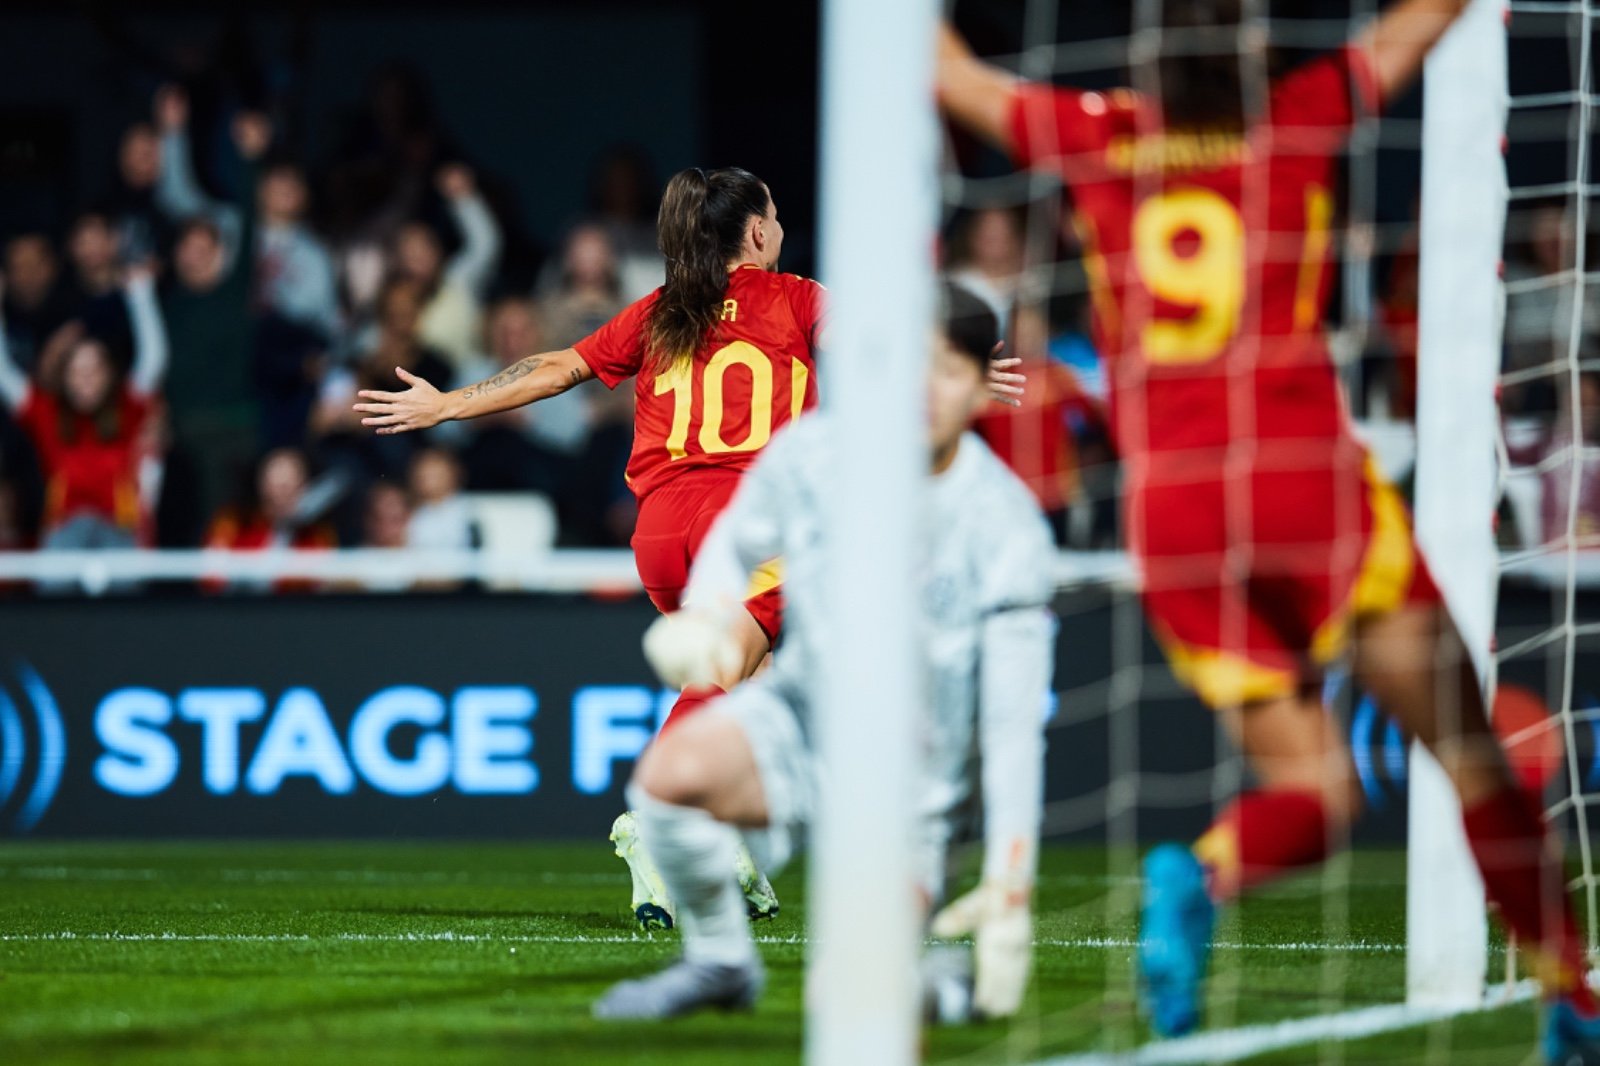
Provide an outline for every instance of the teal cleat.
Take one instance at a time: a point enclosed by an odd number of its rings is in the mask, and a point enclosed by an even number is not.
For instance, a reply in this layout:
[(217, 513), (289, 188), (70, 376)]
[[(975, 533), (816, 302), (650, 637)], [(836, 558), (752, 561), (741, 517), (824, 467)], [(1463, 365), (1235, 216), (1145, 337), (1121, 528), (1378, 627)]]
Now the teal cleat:
[(1550, 1003), (1545, 1010), (1541, 1041), (1544, 1060), (1549, 1066), (1600, 1066), (1600, 1017), (1584, 1018), (1567, 998), (1563, 998)]
[(1162, 844), (1147, 854), (1143, 866), (1143, 893), (1138, 954), (1141, 999), (1155, 1031), (1166, 1038), (1186, 1034), (1199, 1025), (1200, 1001), (1216, 910), (1206, 891), (1204, 871), (1190, 849), (1176, 844)]

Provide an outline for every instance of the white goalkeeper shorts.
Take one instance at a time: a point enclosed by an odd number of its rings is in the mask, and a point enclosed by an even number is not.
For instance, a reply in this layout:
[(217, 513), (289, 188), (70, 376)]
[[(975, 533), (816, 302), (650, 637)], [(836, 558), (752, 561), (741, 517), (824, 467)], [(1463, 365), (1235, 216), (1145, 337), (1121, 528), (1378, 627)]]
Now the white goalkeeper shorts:
[(741, 684), (732, 691), (708, 705), (704, 712), (726, 715), (738, 724), (752, 750), (765, 799), (769, 824), (764, 828), (743, 830), (745, 839), (758, 866), (769, 875), (775, 874), (796, 854), (813, 811), (817, 789), (815, 761), (793, 706), (783, 690), (762, 677)]

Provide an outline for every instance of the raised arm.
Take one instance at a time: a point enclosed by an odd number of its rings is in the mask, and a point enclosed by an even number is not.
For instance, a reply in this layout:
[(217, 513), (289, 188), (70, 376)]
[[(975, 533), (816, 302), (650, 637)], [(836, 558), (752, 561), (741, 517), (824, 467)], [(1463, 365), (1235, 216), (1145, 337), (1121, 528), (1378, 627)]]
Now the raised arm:
[(201, 215), (213, 215), (221, 205), (215, 203), (204, 193), (193, 170), (188, 133), (189, 110), (187, 96), (181, 88), (168, 85), (157, 92), (154, 109), (157, 125), (161, 134), (161, 168), (155, 189), (156, 203), (172, 219), (179, 220)]
[(4, 326), (3, 312), (4, 278), (0, 275), (0, 400), (8, 409), (17, 410), (25, 403), (31, 386), (29, 376), (14, 362)]
[(168, 366), (169, 348), (167, 334), (156, 297), (153, 272), (147, 267), (136, 267), (129, 270), (124, 285), (124, 299), (128, 308), (135, 346), (134, 359), (129, 378), (130, 387), (141, 395), (151, 395), (160, 390)]
[(1012, 151), (1010, 121), (1019, 79), (1002, 69), (977, 58), (966, 43), (946, 22), (939, 29), (936, 69), (937, 99), (942, 110), (961, 127), (1008, 153)]
[[(246, 190), (246, 204), (238, 205), (212, 199), (204, 192), (194, 172), (188, 128), (189, 115), (187, 98), (181, 89), (169, 86), (157, 93), (155, 109), (157, 124), (161, 131), (161, 169), (155, 189), (156, 204), (174, 223), (201, 216), (208, 218), (217, 226), (229, 271), (250, 240), (249, 225), (255, 206), (249, 200), (254, 190)], [(236, 130), (235, 142), (248, 166), (253, 166), (255, 157), (246, 154)]]
[(463, 241), (463, 247), (452, 259), (447, 269), (450, 276), (476, 294), (481, 294), (487, 285), (497, 265), (501, 244), (501, 231), (491, 211), (476, 187), (471, 171), (459, 164), (442, 168), (438, 180), (439, 188), (446, 200)]
[(1352, 45), (1369, 56), (1377, 86), (1380, 104), (1386, 103), (1409, 87), (1419, 74), (1428, 53), (1466, 8), (1469, 0), (1400, 0), (1382, 13), (1373, 24), (1356, 38)]
[(593, 370), (574, 348), (528, 356), (480, 383), (444, 393), (430, 383), (400, 367), (395, 372), (409, 388), (399, 392), (360, 390), (354, 410), (364, 415), (362, 424), (386, 435), (427, 429), (444, 421), (475, 418), (519, 407), (558, 395), (595, 376)]

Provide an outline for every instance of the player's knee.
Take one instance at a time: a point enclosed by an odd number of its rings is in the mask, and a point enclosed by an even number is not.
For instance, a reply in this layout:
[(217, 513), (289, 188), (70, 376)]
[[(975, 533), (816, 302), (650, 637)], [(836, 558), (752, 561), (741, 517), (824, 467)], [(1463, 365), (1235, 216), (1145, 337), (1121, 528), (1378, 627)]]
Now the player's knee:
[(677, 731), (662, 734), (646, 749), (635, 770), (633, 782), (659, 801), (679, 806), (704, 807), (709, 796), (708, 765), (692, 743), (685, 743)]

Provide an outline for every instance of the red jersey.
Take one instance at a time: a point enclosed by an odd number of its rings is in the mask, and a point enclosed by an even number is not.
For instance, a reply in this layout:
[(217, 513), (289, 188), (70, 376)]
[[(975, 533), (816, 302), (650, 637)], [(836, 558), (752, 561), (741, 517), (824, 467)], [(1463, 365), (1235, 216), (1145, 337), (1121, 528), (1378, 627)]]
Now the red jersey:
[(711, 339), (686, 360), (680, 359), (660, 375), (645, 366), (647, 316), (661, 290), (634, 303), (574, 347), (608, 389), (631, 376), (636, 378), (634, 446), (627, 469), (628, 483), (639, 499), (686, 471), (711, 467), (742, 472), (779, 428), (817, 404), (815, 362), (822, 310), (822, 286), (808, 279), (743, 266), (731, 273), (721, 318)]
[(1344, 409), (1320, 324), (1328, 290), (1335, 162), (1351, 125), (1377, 105), (1377, 86), (1365, 56), (1352, 48), (1309, 62), (1271, 87), (1266, 118), (1244, 134), (1162, 130), (1158, 105), (1131, 91), (1100, 93), (1029, 85), (1017, 92), (1012, 114), (1013, 151), (1019, 164), (1057, 168), (1071, 188), (1090, 283), (1097, 347), (1111, 361), (1114, 429), (1126, 457), (1191, 452), (1197, 459), (1233, 440), (1330, 438), (1346, 433)]
[(30, 388), (16, 418), (34, 445), (46, 483), (44, 526), (49, 530), (78, 515), (90, 513), (131, 531), (140, 531), (143, 516), (138, 483), (139, 444), (152, 408), (149, 400), (124, 388), (111, 423), (112, 435), (103, 438), (95, 419), (66, 412), (58, 398), (39, 388)]
[(1079, 467), (1076, 443), (1069, 421), (1074, 414), (1092, 423), (1100, 420), (1093, 403), (1081, 390), (1076, 376), (1069, 368), (1049, 358), (1026, 361), (1016, 369), (1028, 377), (1027, 387), (1017, 407), (990, 403), (973, 423), (973, 428), (1030, 490), (1044, 511), (1051, 514), (1065, 509), (1079, 493)]

